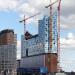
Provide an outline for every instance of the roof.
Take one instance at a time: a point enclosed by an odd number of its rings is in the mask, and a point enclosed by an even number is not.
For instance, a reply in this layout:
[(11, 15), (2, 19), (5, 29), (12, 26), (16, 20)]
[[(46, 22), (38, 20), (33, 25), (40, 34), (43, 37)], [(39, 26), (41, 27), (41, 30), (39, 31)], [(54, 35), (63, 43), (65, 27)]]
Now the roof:
[(14, 31), (11, 29), (4, 29), (6, 30), (2, 30), (0, 33), (0, 35), (5, 34), (3, 33), (8, 33), (12, 32), (14, 35)]

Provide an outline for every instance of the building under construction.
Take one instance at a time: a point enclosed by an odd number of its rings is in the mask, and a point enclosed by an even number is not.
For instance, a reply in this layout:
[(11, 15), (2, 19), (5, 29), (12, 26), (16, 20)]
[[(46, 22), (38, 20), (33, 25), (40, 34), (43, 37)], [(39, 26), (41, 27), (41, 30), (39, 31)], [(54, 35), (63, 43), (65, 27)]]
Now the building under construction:
[[(30, 16), (29, 18), (25, 18), (21, 21), (19, 22), (24, 22), (24, 35), (22, 35), (21, 42), (21, 64), (19, 69), (17, 70), (23, 73), (54, 73), (58, 72), (60, 66), (61, 65), (57, 63), (61, 61), (59, 60), (60, 58), (60, 6), (61, 0), (56, 0), (56, 1), (52, 3), (52, 1), (50, 0), (50, 5), (46, 6), (47, 9), (49, 6), (50, 10), (50, 16), (48, 17), (49, 16), (44, 16), (44, 18), (40, 20), (39, 19), (38, 26), (38, 35), (31, 35), (28, 31), (27, 33), (25, 28), (26, 23), (26, 19), (27, 20), (37, 15)], [(56, 10), (57, 11), (53, 12), (53, 5), (55, 4), (58, 3), (58, 7), (57, 5)]]
[(12, 75), (16, 75), (14, 74), (16, 71), (16, 49), (17, 51), (16, 46), (16, 41), (17, 43), (16, 37), (17, 39), (16, 34), (15, 35), (13, 30), (6, 29), (6, 30), (1, 31), (0, 34), (0, 74), (5, 75), (7, 74)]
[[(49, 24), (50, 24), (49, 19), (50, 21), (50, 17), (44, 16), (44, 17), (43, 19), (38, 21), (39, 26), (38, 29), (38, 34), (36, 35), (32, 35), (28, 32), (27, 31), (25, 35), (26, 36), (22, 35), (21, 40), (21, 58), (22, 56), (21, 60), (20, 69), (17, 71), (23, 71), (24, 69), (24, 73), (30, 72), (28, 73), (32, 72), (30, 73), (53, 73), (57, 72), (57, 61), (58, 63), (57, 58), (57, 51), (56, 47), (57, 49), (57, 44), (55, 40), (56, 40), (55, 38), (57, 37), (53, 37), (54, 41), (53, 39), (52, 49), (50, 49), (50, 36), (49, 38), (50, 34), (49, 36), (50, 29)], [(58, 34), (56, 33), (54, 33), (58, 30), (56, 29), (55, 29), (52, 34), (53, 34), (53, 36)], [(54, 16), (56, 17), (55, 14)], [(55, 24), (57, 24), (56, 22)], [(55, 28), (57, 28), (56, 26)], [(54, 17), (53, 18), (54, 20)]]

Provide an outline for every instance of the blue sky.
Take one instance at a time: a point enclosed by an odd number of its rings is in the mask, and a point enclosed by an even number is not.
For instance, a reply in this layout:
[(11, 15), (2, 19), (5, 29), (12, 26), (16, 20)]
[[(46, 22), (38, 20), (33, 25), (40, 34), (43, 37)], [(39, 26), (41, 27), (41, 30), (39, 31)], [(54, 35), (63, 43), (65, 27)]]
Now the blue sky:
[(14, 29), (15, 33), (18, 33), (19, 34), (18, 38), (20, 41), (20, 35), (23, 34), (23, 25), (19, 24), (18, 18), (19, 19), (18, 13), (12, 12), (13, 11), (7, 12), (3, 12), (5, 11), (1, 12), (0, 13), (0, 30), (7, 29)]
[[(24, 33), (24, 28), (23, 27), (24, 27), (23, 23), (18, 22), (22, 19), (19, 17), (19, 13), (10, 11), (9, 12), (4, 12), (4, 11), (2, 11), (0, 12), (0, 30), (3, 30), (3, 29), (14, 29), (14, 30), (16, 34), (19, 34), (17, 35), (18, 36), (18, 40), (20, 40), (21, 35)], [(37, 29), (37, 26), (36, 27), (34, 23), (30, 23), (25, 25), (27, 25), (26, 28), (27, 30), (30, 31), (32, 34), (35, 34), (38, 33), (38, 29)], [(37, 25), (37, 24), (36, 24)], [(36, 29), (37, 29), (37, 30)], [(35, 32), (35, 33), (34, 32)]]
[[(29, 0), (0, 0), (0, 30), (7, 29), (14, 29), (14, 30), (18, 37), (17, 39), (18, 41), (18, 59), (20, 56), (20, 45), (21, 33), (22, 35), (24, 31), (23, 26), (23, 24), (19, 23), (19, 20), (23, 19), (23, 15), (25, 14), (27, 18), (28, 17), (35, 14), (35, 13), (39, 12), (43, 13), (39, 16), (35, 17), (31, 19), (26, 22), (26, 31), (27, 29), (30, 33), (35, 34), (39, 33), (38, 32), (38, 24), (37, 26), (38, 19), (41, 19), (39, 18), (43, 16), (41, 15), (47, 14), (45, 15), (49, 14), (49, 10), (44, 8), (44, 6), (48, 5), (49, 4), (49, 0), (31, 0), (33, 1)], [(73, 71), (71, 70), (75, 71), (75, 46), (74, 47), (75, 43), (75, 7), (74, 9), (75, 5), (75, 0), (62, 0), (61, 7), (61, 35), (60, 40), (61, 38), (61, 62), (60, 60), (61, 64), (61, 67), (66, 71)], [(56, 0), (51, 0), (54, 1)], [(55, 6), (54, 8), (56, 8)]]

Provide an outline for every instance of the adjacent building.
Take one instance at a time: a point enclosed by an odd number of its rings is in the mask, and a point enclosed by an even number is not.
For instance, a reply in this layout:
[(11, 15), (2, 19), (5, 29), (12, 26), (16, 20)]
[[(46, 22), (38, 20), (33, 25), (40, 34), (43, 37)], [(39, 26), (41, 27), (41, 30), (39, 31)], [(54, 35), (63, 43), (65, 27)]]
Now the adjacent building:
[(0, 33), (0, 73), (9, 73), (10, 75), (14, 75), (13, 74), (16, 70), (16, 50), (17, 50), (16, 46), (17, 42), (16, 44), (17, 40), (16, 38), (17, 38), (16, 34), (14, 34), (14, 31), (9, 29), (5, 29), (7, 30), (2, 30)]

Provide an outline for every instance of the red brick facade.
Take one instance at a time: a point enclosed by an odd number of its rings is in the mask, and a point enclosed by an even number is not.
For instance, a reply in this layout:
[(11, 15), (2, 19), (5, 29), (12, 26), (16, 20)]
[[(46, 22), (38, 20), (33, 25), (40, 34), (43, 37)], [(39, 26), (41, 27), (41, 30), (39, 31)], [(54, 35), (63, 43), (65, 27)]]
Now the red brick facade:
[(54, 73), (52, 72), (57, 72), (57, 54), (55, 53), (48, 53), (50, 54), (46, 54), (45, 57), (45, 65), (48, 69), (48, 71)]

